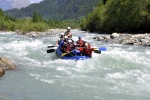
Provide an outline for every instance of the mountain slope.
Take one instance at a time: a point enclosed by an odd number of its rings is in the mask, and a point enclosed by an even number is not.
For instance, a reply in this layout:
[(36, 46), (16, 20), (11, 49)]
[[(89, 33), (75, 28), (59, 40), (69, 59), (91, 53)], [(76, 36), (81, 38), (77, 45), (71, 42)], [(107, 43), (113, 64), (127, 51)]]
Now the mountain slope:
[(41, 14), (44, 18), (49, 19), (73, 19), (85, 16), (89, 13), (92, 12), (94, 6), (95, 7), (97, 5), (100, 0), (45, 0), (43, 1), (38, 4), (32, 4), (29, 6), (25, 8), (22, 8), (19, 10), (16, 9), (7, 11), (4, 13), (11, 15), (11, 16), (20, 17), (32, 17), (33, 13), (36, 12), (39, 14)]

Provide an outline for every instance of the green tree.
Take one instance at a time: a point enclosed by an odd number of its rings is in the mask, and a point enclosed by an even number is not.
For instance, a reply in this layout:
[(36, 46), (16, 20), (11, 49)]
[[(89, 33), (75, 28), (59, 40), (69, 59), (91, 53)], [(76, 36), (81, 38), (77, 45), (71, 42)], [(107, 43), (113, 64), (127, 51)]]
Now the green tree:
[(144, 11), (143, 9), (141, 12), (141, 14), (140, 12), (142, 19), (141, 17), (142, 22), (140, 28), (140, 30), (147, 30), (145, 31), (150, 32), (150, 27), (149, 29), (150, 25), (150, 1), (145, 2), (148, 3), (144, 6), (146, 6)]
[(3, 17), (4, 15), (4, 13), (2, 9), (0, 9), (0, 17)]
[(38, 16), (36, 12), (34, 12), (32, 19), (33, 22), (38, 22), (39, 21)]
[(118, 32), (137, 32), (141, 31), (146, 32), (150, 32), (150, 29), (147, 27), (150, 27), (150, 0), (107, 0), (107, 4), (106, 2), (104, 6), (104, 2), (102, 3), (100, 3), (99, 7), (96, 8), (92, 14), (88, 15), (88, 16), (86, 19), (86, 25), (84, 25), (84, 29), (86, 29), (92, 31), (100, 31), (110, 33), (115, 31)]
[(97, 5), (100, 0), (42, 0), (44, 1), (37, 4), (33, 4), (27, 7), (19, 9), (15, 9), (6, 11), (5, 13), (9, 14), (9, 15), (21, 18), (24, 17), (33, 17), (33, 14), (35, 10), (37, 14), (41, 14), (43, 18), (48, 19), (60, 20), (77, 19), (79, 17), (84, 17), (90, 12), (92, 12), (93, 8), (93, 7), (97, 6)]
[(97, 32), (101, 30), (101, 25), (102, 15), (105, 9), (104, 10), (104, 6), (103, 2), (100, 2), (99, 5), (99, 7), (96, 7), (93, 12), (94, 13), (91, 13), (86, 17), (87, 18), (82, 20), (81, 29), (93, 32), (96, 31), (97, 31)]
[(44, 20), (41, 15), (36, 13), (35, 11), (33, 14), (32, 21), (35, 22), (44, 22)]
[(103, 0), (103, 4), (105, 5), (107, 1), (108, 0)]

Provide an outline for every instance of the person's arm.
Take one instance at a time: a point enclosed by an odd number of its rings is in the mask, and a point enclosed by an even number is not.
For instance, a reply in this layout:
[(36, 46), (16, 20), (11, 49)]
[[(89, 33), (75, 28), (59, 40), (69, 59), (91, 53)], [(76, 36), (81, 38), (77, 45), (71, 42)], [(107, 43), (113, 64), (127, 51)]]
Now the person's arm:
[(67, 34), (68, 37), (72, 35), (72, 33), (70, 31), (68, 35)]
[(56, 42), (56, 46), (58, 47), (60, 39), (59, 37)]
[(56, 47), (58, 47), (58, 41), (56, 41)]

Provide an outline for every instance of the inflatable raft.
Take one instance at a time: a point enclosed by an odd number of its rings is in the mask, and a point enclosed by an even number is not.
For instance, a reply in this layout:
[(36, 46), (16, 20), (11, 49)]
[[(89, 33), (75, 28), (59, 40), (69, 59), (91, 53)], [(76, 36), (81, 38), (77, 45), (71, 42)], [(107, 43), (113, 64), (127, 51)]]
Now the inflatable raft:
[(65, 53), (61, 52), (60, 48), (57, 48), (56, 51), (56, 55), (60, 58), (66, 60), (83, 60), (91, 58), (90, 56), (86, 56), (82, 54), (79, 50), (74, 50), (69, 53)]

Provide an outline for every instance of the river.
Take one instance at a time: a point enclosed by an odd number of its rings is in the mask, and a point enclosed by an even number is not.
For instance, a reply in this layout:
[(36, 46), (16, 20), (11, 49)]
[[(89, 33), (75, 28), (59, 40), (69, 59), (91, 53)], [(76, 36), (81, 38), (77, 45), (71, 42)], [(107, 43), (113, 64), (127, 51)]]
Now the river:
[(59, 37), (56, 35), (49, 35), (41, 37), (28, 37), (14, 34), (13, 32), (0, 32), (0, 57), (5, 56), (14, 62), (17, 67), (17, 70), (6, 70), (5, 75), (0, 78), (0, 100), (150, 100), (150, 47), (136, 46), (117, 44), (112, 43), (98, 42), (92, 38), (98, 35), (93, 33), (88, 33), (81, 31), (76, 30), (72, 30), (73, 35), (73, 39), (76, 40), (78, 35), (82, 35), (84, 40), (88, 41), (92, 46), (97, 47), (106, 47), (108, 51), (104, 51), (100, 54), (93, 53), (93, 58), (86, 60), (76, 61), (68, 60), (64, 60), (58, 59), (54, 53), (48, 53), (45, 51), (49, 48), (46, 47), (50, 45), (55, 45), (56, 38)]

